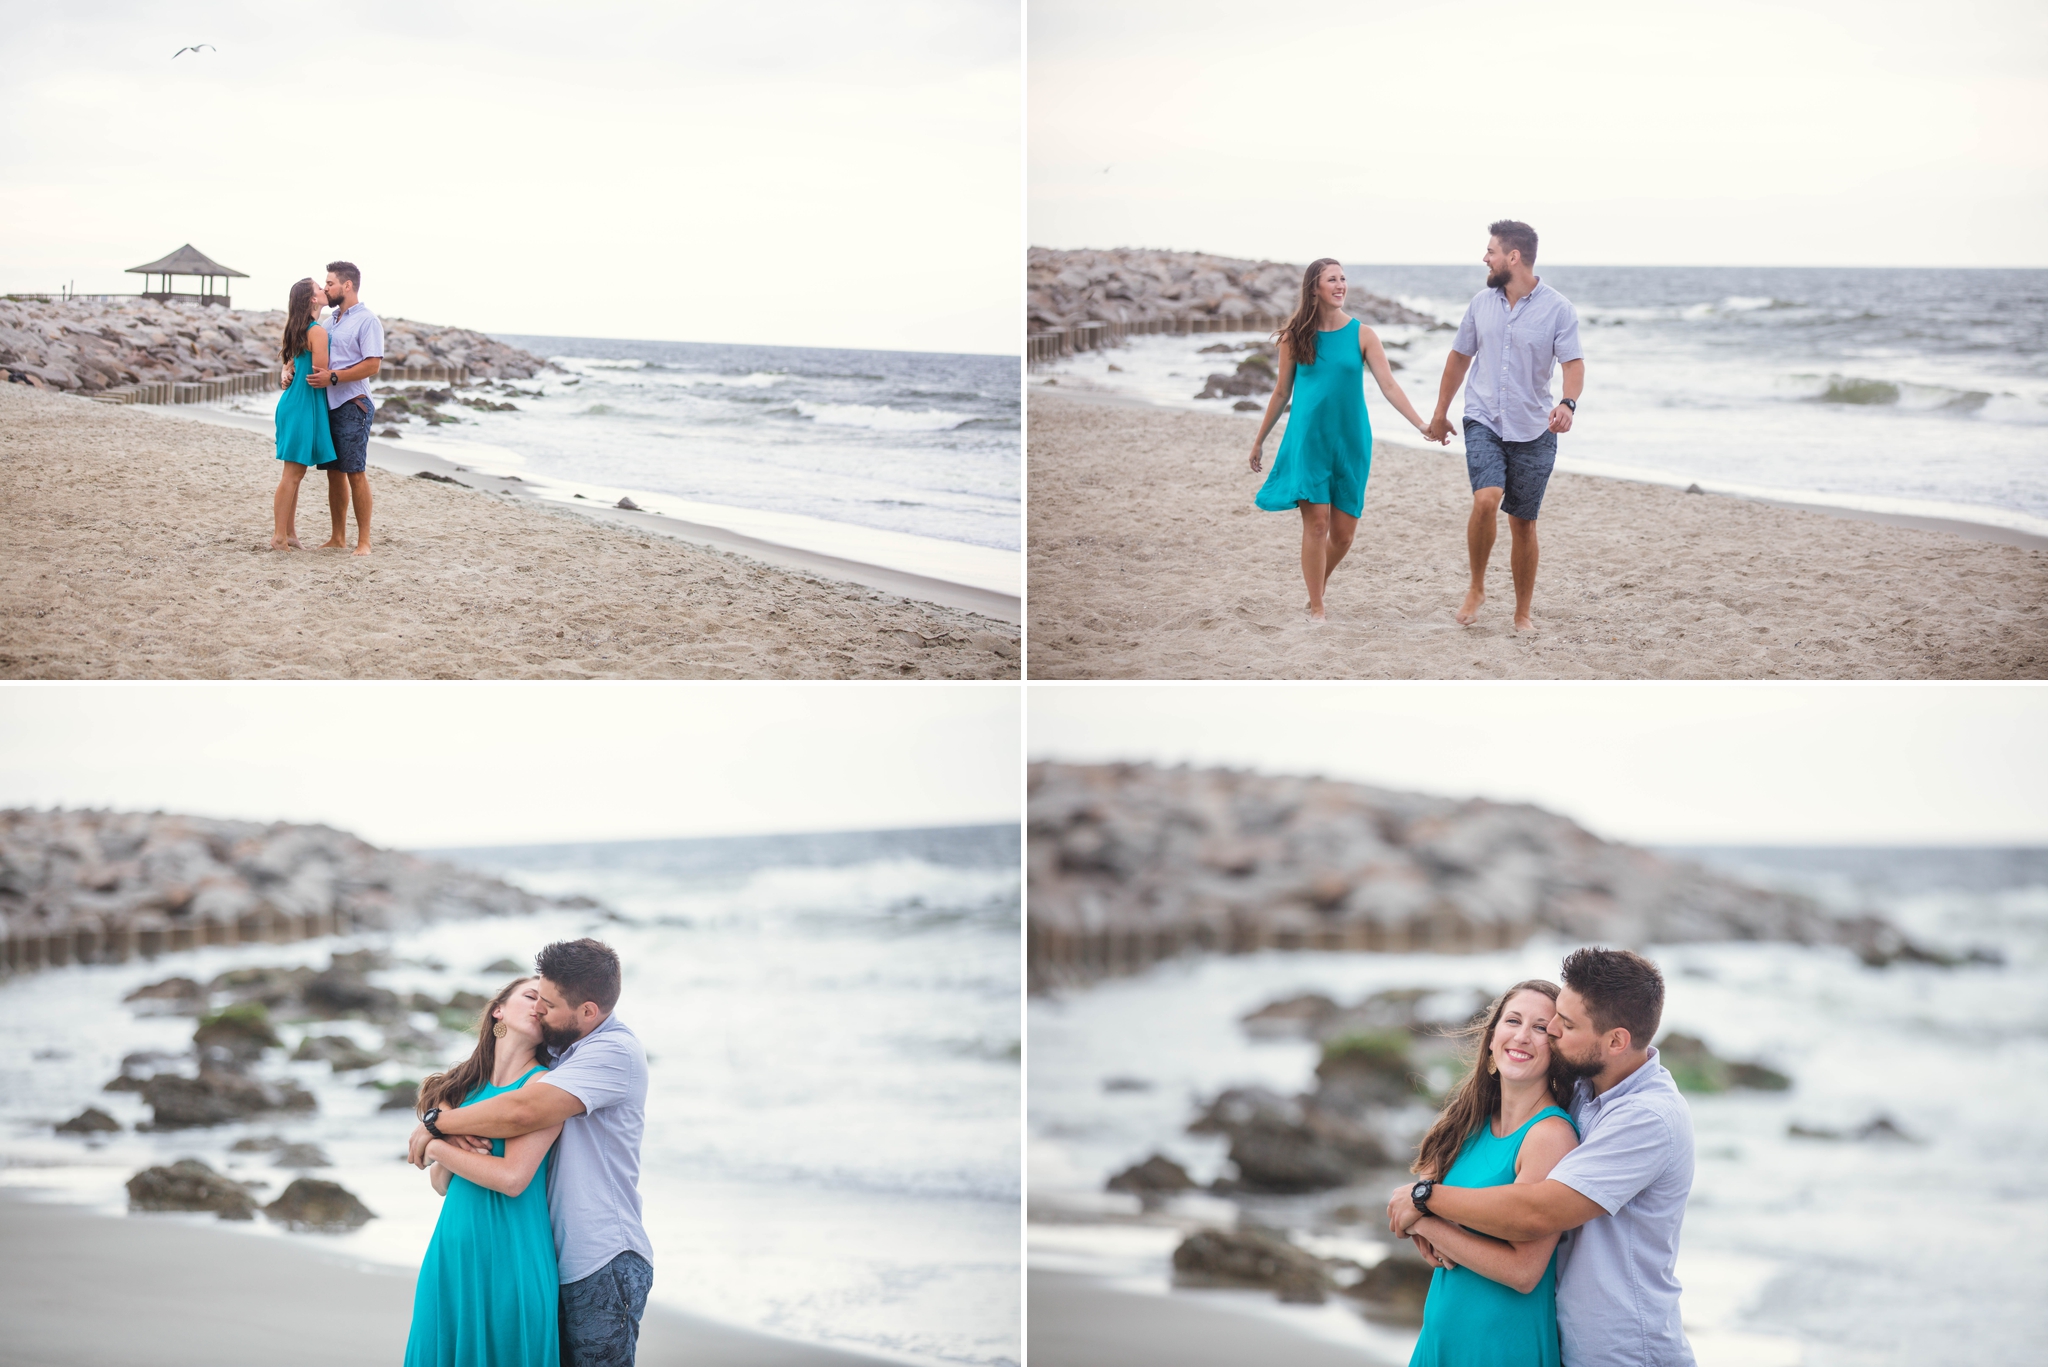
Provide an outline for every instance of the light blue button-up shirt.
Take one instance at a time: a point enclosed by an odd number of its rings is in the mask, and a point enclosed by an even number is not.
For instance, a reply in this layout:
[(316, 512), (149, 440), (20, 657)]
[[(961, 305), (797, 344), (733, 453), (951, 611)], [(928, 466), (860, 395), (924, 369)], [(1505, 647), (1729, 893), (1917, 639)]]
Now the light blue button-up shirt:
[(642, 1205), (637, 1185), (648, 1081), (646, 1054), (636, 1035), (612, 1015), (567, 1049), (540, 1081), (568, 1092), (583, 1103), (587, 1113), (566, 1120), (554, 1151), (548, 1182), (549, 1209), (558, 1258), (559, 1279), (564, 1285), (590, 1276), (624, 1251), (632, 1250), (653, 1263), (652, 1249), (642, 1223)]
[[(369, 357), (383, 357), (384, 337), (381, 322), (366, 306), (359, 303), (352, 308), (340, 309), (326, 326), (329, 337), (329, 368), (334, 371), (351, 366)], [(329, 386), (327, 390), (328, 407), (332, 410), (357, 397), (361, 397), (374, 416), (374, 400), (370, 398), (368, 382), (358, 379)]]
[(1548, 1176), (1596, 1202), (1606, 1213), (1569, 1234), (1560, 1248), (1556, 1303), (1564, 1367), (1692, 1367), (1694, 1356), (1680, 1326), (1680, 1285), (1674, 1273), (1682, 1223), (1694, 1173), (1694, 1140), (1689, 1108), (1653, 1047), (1644, 1066), (1597, 1098), (1586, 1081), (1579, 1082), (1571, 1109), (1582, 1133), (1581, 1144), (1563, 1157)]
[(1466, 377), (1464, 417), (1481, 423), (1509, 442), (1535, 440), (1548, 430), (1549, 415), (1557, 404), (1550, 391), (1555, 364), (1583, 359), (1576, 312), (1569, 300), (1539, 280), (1533, 290), (1510, 308), (1504, 289), (1485, 289), (1471, 300), (1452, 344), (1452, 350), (1474, 359)]

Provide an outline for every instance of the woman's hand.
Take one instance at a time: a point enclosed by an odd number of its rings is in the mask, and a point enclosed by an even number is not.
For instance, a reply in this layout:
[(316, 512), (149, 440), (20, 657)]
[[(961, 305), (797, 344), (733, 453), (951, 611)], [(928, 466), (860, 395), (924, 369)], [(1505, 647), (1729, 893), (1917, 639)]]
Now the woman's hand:
[(1263, 434), (1253, 442), (1249, 459), (1249, 467), (1252, 472), (1257, 473), (1262, 471), (1262, 454)]
[(1430, 1240), (1420, 1234), (1413, 1234), (1411, 1238), (1424, 1262), (1430, 1266), (1452, 1271), (1457, 1265), (1437, 1250)]

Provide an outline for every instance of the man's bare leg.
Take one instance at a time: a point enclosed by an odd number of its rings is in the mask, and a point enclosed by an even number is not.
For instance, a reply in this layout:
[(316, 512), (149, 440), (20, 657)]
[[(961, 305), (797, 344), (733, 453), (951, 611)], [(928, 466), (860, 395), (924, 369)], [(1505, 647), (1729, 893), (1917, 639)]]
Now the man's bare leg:
[(1516, 605), (1513, 625), (1516, 631), (1533, 630), (1532, 601), (1539, 556), (1536, 520), (1508, 516), (1511, 534), (1511, 567), (1516, 599)]
[(274, 529), (270, 544), (271, 549), (298, 549), (299, 545), (295, 530), (295, 510), (305, 467), (292, 462), (283, 462), (279, 484), (274, 495)]
[(1323, 591), (1328, 579), (1330, 564), (1331, 509), (1328, 504), (1297, 503), (1302, 518), (1301, 564), (1305, 582), (1309, 592), (1308, 613), (1310, 620), (1318, 622), (1324, 620)]
[(1484, 583), (1486, 570), (1497, 535), (1496, 514), (1505, 490), (1500, 487), (1488, 487), (1475, 491), (1472, 511), (1468, 520), (1468, 552), (1471, 574), (1470, 584), (1462, 604), (1455, 614), (1455, 620), (1462, 625), (1472, 625), (1485, 598)]
[(353, 553), (361, 557), (371, 554), (371, 530), (372, 496), (368, 475), (365, 471), (350, 474), (347, 478), (352, 495), (357, 525), (357, 542)]
[(321, 549), (335, 548), (347, 549), (346, 527), (349, 493), (349, 477), (342, 473), (330, 470), (327, 475), (329, 504), (332, 529), (329, 541), (322, 544)]

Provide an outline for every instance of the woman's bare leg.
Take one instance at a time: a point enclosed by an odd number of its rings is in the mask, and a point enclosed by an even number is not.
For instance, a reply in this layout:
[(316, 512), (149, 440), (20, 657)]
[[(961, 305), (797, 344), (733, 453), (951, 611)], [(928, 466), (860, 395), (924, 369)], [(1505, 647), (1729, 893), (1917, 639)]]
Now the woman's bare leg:
[(1327, 554), (1325, 566), (1325, 591), (1329, 580), (1337, 565), (1351, 549), (1359, 519), (1334, 509), (1331, 511)]
[(1309, 596), (1308, 613), (1311, 620), (1319, 621), (1324, 618), (1324, 589), (1328, 579), (1330, 547), (1331, 510), (1329, 505), (1302, 502), (1297, 504), (1302, 516), (1301, 565)]
[(295, 512), (299, 489), (306, 468), (294, 462), (283, 462), (280, 478), (274, 497), (274, 527), (270, 545), (271, 549), (298, 549), (298, 544), (295, 529)]

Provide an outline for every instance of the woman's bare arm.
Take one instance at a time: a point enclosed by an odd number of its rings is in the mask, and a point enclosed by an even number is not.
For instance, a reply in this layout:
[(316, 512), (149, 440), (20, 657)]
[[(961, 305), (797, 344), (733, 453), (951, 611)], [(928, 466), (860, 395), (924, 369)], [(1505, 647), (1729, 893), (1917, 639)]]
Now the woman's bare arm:
[[(1444, 1258), (1527, 1295), (1541, 1280), (1560, 1235), (1548, 1234), (1535, 1239), (1513, 1243), (1474, 1232), (1441, 1217), (1425, 1216), (1410, 1232), (1423, 1235)], [(1544, 1181), (1559, 1160), (1577, 1144), (1577, 1137), (1569, 1123), (1556, 1116), (1541, 1121), (1525, 1136), (1517, 1158), (1517, 1185)]]
[[(1362, 354), (1384, 397), (1414, 426), (1425, 436), (1429, 435), (1427, 426), (1413, 407), (1412, 402), (1395, 380), (1382, 343), (1373, 329), (1360, 325)], [(1447, 436), (1441, 440), (1447, 443)]]
[(433, 1163), (429, 1169), (430, 1180), (437, 1195), (445, 1197), (451, 1174), (446, 1167), (438, 1163)]
[(427, 1157), (440, 1166), (479, 1185), (515, 1198), (524, 1191), (561, 1130), (560, 1123), (506, 1140), (506, 1152), (502, 1158), (482, 1153), (473, 1153), (444, 1141), (434, 1140), (428, 1147)]
[(309, 341), (312, 358), (312, 370), (326, 370), (329, 358), (329, 338), (324, 328), (315, 325), (309, 331)]
[(1249, 461), (1250, 468), (1254, 473), (1262, 470), (1262, 445), (1270, 431), (1286, 408), (1290, 398), (1295, 374), (1295, 364), (1289, 341), (1284, 336), (1278, 344), (1279, 367), (1278, 378), (1254, 442)]

